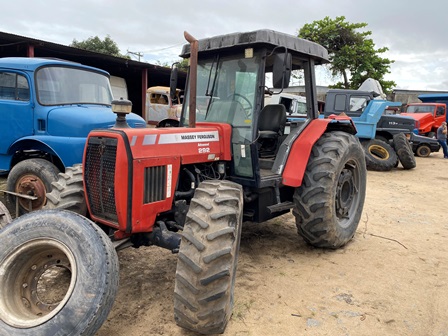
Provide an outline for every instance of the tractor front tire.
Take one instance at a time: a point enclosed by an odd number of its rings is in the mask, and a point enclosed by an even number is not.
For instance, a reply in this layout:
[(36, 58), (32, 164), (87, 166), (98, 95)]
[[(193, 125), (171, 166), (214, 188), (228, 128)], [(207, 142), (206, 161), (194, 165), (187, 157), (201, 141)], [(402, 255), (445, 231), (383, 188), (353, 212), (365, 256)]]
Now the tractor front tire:
[(366, 193), (366, 168), (364, 152), (358, 139), (354, 136), (347, 133), (338, 131), (323, 134), (313, 147), (307, 166), (301, 186), (296, 189), (294, 196), (294, 205), (293, 213), (296, 218), (296, 224), (299, 234), (309, 244), (316, 247), (329, 248), (335, 249), (341, 247), (351, 240), (355, 233), (361, 217)]
[(394, 149), (390, 145), (383, 141), (376, 139), (372, 139), (361, 142), (364, 149), (367, 169), (374, 171), (388, 171), (392, 170), (396, 166), (398, 162), (398, 158), (396, 153)]
[(243, 210), (243, 201), (241, 185), (228, 181), (213, 180), (203, 182), (199, 185), (191, 202), (182, 236), (175, 279), (174, 310), (175, 321), (181, 327), (203, 334), (223, 333), (230, 318), (232, 310), (237, 262), (240, 242)]
[[(37, 197), (37, 199), (31, 201), (31, 210), (30, 207), (30, 201), (19, 197), (18, 201), (19, 205), (19, 214), (23, 214), (32, 211), (42, 209), (46, 203), (46, 193), (51, 191), (52, 186), (52, 182), (56, 181), (58, 177), (59, 169), (52, 163), (44, 159), (38, 159), (26, 159), (16, 164), (9, 173), (7, 180), (7, 190), (13, 192), (20, 194)], [(8, 199), (11, 204), (16, 204), (15, 196), (8, 194)]]
[(416, 162), (414, 154), (411, 146), (404, 133), (398, 133), (393, 136), (393, 141), (396, 152), (400, 162), (404, 169), (412, 169), (416, 167)]
[(84, 195), (83, 182), (83, 175), (82, 164), (77, 164), (72, 167), (67, 167), (65, 173), (59, 173), (58, 180), (52, 183), (52, 191), (46, 195), (48, 201), (44, 207), (46, 209), (60, 209), (69, 210), (82, 215), (86, 217), (87, 211), (87, 207)]
[(105, 320), (113, 304), (117, 290), (119, 273), (118, 258), (110, 240), (104, 232), (92, 222), (84, 217), (69, 211), (55, 210), (42, 210), (26, 214), (16, 219), (0, 231), (0, 268), (2, 276), (0, 278), (0, 335), (28, 336), (67, 335), (65, 336), (94, 335)]

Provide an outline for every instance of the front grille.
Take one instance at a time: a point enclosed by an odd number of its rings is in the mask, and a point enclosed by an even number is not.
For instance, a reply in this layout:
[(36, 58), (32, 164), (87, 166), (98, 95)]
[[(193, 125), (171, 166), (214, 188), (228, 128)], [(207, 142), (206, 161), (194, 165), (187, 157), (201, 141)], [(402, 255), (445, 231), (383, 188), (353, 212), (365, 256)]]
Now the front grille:
[(144, 175), (144, 203), (150, 203), (166, 199), (166, 166), (156, 166), (154, 167), (149, 167), (145, 168)]
[(89, 138), (86, 154), (85, 169), (84, 175), (86, 186), (87, 196), (92, 214), (99, 218), (117, 223), (118, 222), (115, 201), (115, 187), (114, 180), (116, 165), (116, 157), (118, 140), (116, 138), (94, 137)]

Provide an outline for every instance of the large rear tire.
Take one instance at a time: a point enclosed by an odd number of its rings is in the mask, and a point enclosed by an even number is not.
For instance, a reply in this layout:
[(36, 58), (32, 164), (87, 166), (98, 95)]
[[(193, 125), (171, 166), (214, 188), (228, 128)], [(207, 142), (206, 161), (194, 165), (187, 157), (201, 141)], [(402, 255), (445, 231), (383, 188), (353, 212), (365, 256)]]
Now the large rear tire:
[(175, 279), (174, 312), (176, 323), (180, 326), (202, 334), (214, 334), (223, 332), (230, 318), (233, 305), (233, 300), (237, 262), (241, 233), (243, 206), (242, 188), (238, 184), (228, 181), (205, 181), (199, 185), (191, 202), (182, 236)]
[[(51, 191), (52, 183), (56, 181), (59, 170), (54, 164), (44, 159), (27, 159), (16, 164), (11, 170), (7, 179), (7, 190), (20, 194), (37, 197), (36, 200), (31, 201), (31, 211), (42, 209), (46, 203), (46, 193)], [(19, 213), (22, 214), (30, 212), (30, 201), (19, 197)], [(8, 194), (8, 200), (13, 204), (15, 204), (15, 196)]]
[(398, 160), (397, 154), (391, 146), (383, 141), (376, 139), (372, 139), (361, 142), (365, 152), (365, 158), (367, 169), (375, 171), (389, 171), (397, 166)]
[(414, 154), (411, 146), (404, 133), (398, 133), (393, 136), (393, 141), (396, 152), (400, 162), (404, 169), (412, 169), (416, 167), (416, 162)]
[(2, 274), (0, 278), (0, 335), (28, 336), (67, 335), (94, 335), (106, 318), (113, 304), (117, 290), (119, 273), (117, 255), (110, 240), (104, 232), (91, 221), (71, 211), (42, 210), (23, 215), (16, 219), (0, 231), (0, 267)]
[(69, 210), (77, 213), (86, 216), (87, 212), (87, 207), (84, 195), (83, 182), (83, 175), (82, 164), (78, 164), (71, 167), (67, 167), (65, 173), (59, 173), (58, 180), (52, 183), (52, 189), (50, 193), (47, 193), (47, 202), (44, 208), (47, 209), (60, 209)]
[(320, 247), (336, 249), (346, 244), (354, 235), (360, 220), (364, 204), (366, 189), (366, 167), (364, 153), (359, 140), (354, 136), (344, 132), (332, 132), (323, 134), (313, 147), (307, 166), (302, 185), (296, 189), (294, 196), (295, 206), (293, 210), (299, 235), (303, 237), (307, 243), (316, 247)]

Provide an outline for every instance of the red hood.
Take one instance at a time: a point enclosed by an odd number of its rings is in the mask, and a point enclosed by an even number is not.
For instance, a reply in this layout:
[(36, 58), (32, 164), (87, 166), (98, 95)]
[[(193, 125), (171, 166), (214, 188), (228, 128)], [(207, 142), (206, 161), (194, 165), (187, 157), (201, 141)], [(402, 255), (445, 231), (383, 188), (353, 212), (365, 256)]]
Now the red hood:
[(420, 122), (424, 120), (430, 120), (434, 119), (432, 113), (399, 113), (402, 115), (411, 117), (415, 119), (416, 120), (420, 121)]

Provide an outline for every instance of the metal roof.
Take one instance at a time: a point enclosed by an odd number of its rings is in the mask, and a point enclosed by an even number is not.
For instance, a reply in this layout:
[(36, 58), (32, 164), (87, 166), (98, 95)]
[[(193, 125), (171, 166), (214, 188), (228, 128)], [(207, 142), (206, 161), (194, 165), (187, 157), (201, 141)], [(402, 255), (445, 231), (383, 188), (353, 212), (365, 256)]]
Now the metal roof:
[[(217, 36), (198, 40), (199, 44), (198, 49), (199, 53), (221, 49), (240, 47), (257, 44), (272, 47), (280, 46), (285, 47), (294, 54), (304, 55), (309, 56), (315, 60), (317, 64), (325, 63), (329, 62), (327, 50), (319, 44), (291, 35), (271, 30), (255, 30), (257, 31), (245, 32), (240, 32)], [(190, 45), (188, 44), (183, 47), (181, 55), (183, 57), (188, 57), (190, 52)]]

